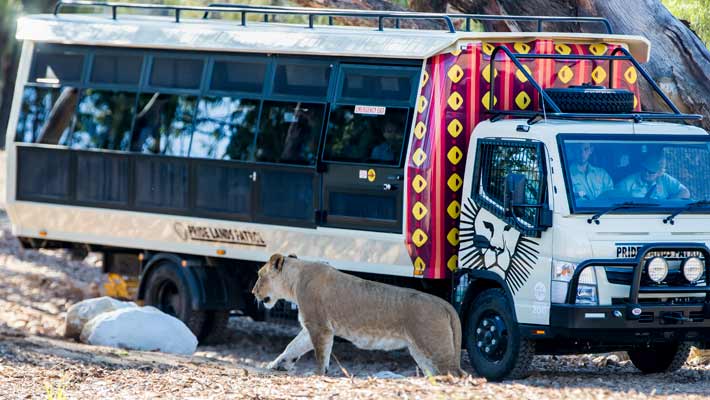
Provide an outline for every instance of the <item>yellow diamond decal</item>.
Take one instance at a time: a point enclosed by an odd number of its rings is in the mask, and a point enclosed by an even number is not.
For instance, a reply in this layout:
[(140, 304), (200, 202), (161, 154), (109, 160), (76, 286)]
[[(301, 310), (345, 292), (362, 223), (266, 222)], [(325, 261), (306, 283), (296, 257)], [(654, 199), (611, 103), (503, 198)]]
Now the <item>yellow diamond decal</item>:
[(414, 275), (422, 275), (426, 267), (425, 263), (421, 257), (417, 257), (415, 261), (414, 262)]
[(598, 43), (594, 44), (591, 44), (589, 47), (590, 52), (594, 55), (599, 56), (605, 54), (607, 50), (607, 45), (602, 43)]
[(605, 69), (600, 66), (598, 66), (592, 71), (591, 76), (594, 82), (598, 84), (604, 81), (607, 75)]
[(456, 271), (456, 270), (458, 266), (458, 256), (456, 255), (452, 255), (447, 262), (447, 266), (449, 270), (453, 272)]
[(449, 205), (447, 208), (447, 212), (448, 214), (451, 218), (456, 219), (460, 216), (461, 208), (460, 204), (457, 200), (453, 200)]
[[(487, 64), (482, 71), (482, 75), (486, 82), (490, 83), (491, 79), (490, 72), (490, 64)], [(498, 71), (494, 69), (493, 74), (493, 78), (497, 77), (498, 73)]]
[(516, 105), (522, 110), (524, 110), (529, 106), (531, 102), (531, 98), (530, 97), (525, 91), (522, 91), (516, 96), (515, 101)]
[(412, 186), (413, 190), (417, 193), (420, 193), (426, 188), (427, 184), (426, 180), (420, 175), (416, 175), (414, 179), (412, 181)]
[(525, 43), (518, 42), (520, 43), (514, 43), (514, 50), (515, 48), (516, 52), (526, 54), (530, 51), (531, 47), (531, 46)]
[(636, 109), (638, 105), (638, 99), (634, 94), (634, 99), (633, 108)]
[(425, 124), (421, 121), (419, 121), (416, 125), (414, 131), (416, 138), (420, 140), (423, 139), (427, 129)]
[(412, 236), (412, 240), (417, 247), (421, 247), (422, 246), (427, 242), (428, 238), (428, 237), (422, 229), (418, 228), (413, 232)]
[(424, 112), (428, 103), (426, 98), (424, 96), (420, 96), (418, 100), (417, 110), (420, 114)]
[(454, 83), (458, 83), (464, 75), (464, 71), (463, 70), (460, 66), (455, 64), (455, 65), (450, 68), (447, 74), (450, 80), (454, 82)]
[(490, 56), (495, 48), (496, 47), (489, 43), (483, 43), (482, 47), (484, 54), (485, 54)]
[(565, 44), (559, 43), (554, 46), (556, 52), (563, 55), (569, 55), (571, 52), (571, 48)]
[(461, 122), (458, 121), (458, 119), (454, 119), (448, 124), (447, 129), (448, 133), (454, 138), (458, 137), (463, 130), (463, 126), (462, 126)]
[(558, 77), (560, 81), (566, 84), (567, 83), (573, 78), (574, 74), (574, 73), (570, 67), (566, 65), (562, 67), (558, 73)]
[(625, 80), (630, 84), (634, 84), (636, 82), (637, 78), (637, 74), (636, 69), (632, 66), (625, 71), (624, 76)]
[(458, 57), (461, 53), (462, 51), (459, 47), (459, 49), (452, 51), (450, 54), (456, 57)]
[(449, 151), (447, 154), (447, 157), (450, 162), (455, 165), (459, 163), (462, 159), (463, 155), (462, 151), (460, 150), (458, 146), (453, 146)]
[(427, 158), (426, 153), (420, 148), (418, 148), (414, 153), (412, 159), (414, 163), (416, 166), (420, 166), (424, 163)]
[[(490, 103), (490, 91), (484, 94), (481, 100), (483, 105), (486, 109), (490, 109), (489, 106), (490, 106), (489, 101)], [(496, 96), (493, 96), (493, 100), (494, 106), (497, 104), (497, 100)]]
[(422, 86), (425, 86), (427, 83), (429, 79), (429, 74), (425, 71), (423, 72), (422, 81)]
[(421, 202), (417, 201), (414, 205), (412, 209), (412, 213), (415, 218), (419, 221), (428, 213), (428, 210)]
[[(529, 80), (528, 79), (522, 71), (523, 70), (518, 69), (516, 72), (516, 76), (519, 81), (523, 83), (527, 82)], [(523, 65), (523, 69), (529, 74), (532, 74), (531, 70), (527, 65)]]
[(461, 187), (463, 182), (461, 178), (457, 173), (453, 173), (449, 178), (447, 181), (447, 184), (450, 189), (455, 192), (459, 190)]
[(447, 235), (447, 239), (449, 243), (453, 246), (455, 246), (459, 244), (459, 238), (458, 234), (459, 232), (457, 228), (452, 228)]
[(455, 111), (459, 109), (463, 103), (463, 99), (461, 95), (457, 92), (453, 92), (447, 101), (447, 103), (451, 108), (451, 109)]

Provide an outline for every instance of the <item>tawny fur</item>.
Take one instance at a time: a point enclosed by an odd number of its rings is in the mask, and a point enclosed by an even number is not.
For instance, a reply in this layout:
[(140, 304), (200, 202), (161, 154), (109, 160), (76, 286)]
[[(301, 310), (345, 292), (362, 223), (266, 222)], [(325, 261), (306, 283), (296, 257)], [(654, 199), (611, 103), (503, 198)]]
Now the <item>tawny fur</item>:
[(313, 348), (320, 375), (328, 370), (334, 335), (344, 338), (361, 348), (366, 349), (394, 350), (407, 347), (421, 370), (428, 375), (451, 374), (457, 377), (465, 373), (460, 369), (461, 325), (457, 314), (452, 306), (440, 298), (411, 289), (406, 289), (366, 280), (341, 272), (325, 264), (301, 261), (295, 258), (276, 254), (259, 270), (259, 276), (252, 293), (270, 309), (280, 298), (297, 304), (299, 311), (299, 320), (303, 329), (278, 358), (268, 365), (273, 369), (288, 369), (304, 354)]

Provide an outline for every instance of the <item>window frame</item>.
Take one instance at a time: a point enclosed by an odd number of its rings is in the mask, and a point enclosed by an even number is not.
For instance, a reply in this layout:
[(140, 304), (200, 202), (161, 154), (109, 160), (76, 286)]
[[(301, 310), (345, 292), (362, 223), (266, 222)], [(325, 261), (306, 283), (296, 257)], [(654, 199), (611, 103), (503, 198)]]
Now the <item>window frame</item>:
[[(572, 190), (571, 177), (566, 167), (567, 159), (565, 152), (564, 142), (567, 140), (587, 140), (591, 142), (597, 142), (601, 140), (615, 140), (659, 142), (681, 142), (685, 141), (696, 142), (707, 142), (710, 147), (710, 138), (706, 135), (668, 134), (632, 134), (634, 135), (619, 133), (599, 134), (577, 133), (558, 133), (556, 137), (560, 161), (569, 211), (571, 215), (589, 215), (597, 213), (605, 207), (576, 207)], [(655, 207), (637, 207), (613, 211), (609, 214), (660, 214), (672, 212), (683, 207), (676, 207), (659, 206)], [(707, 214), (708, 212), (707, 208), (699, 207), (700, 208), (687, 210), (686, 213)]]
[[(541, 232), (534, 229), (539, 227), (541, 221), (542, 209), (538, 207), (538, 212), (535, 218), (535, 222), (531, 223), (520, 217), (506, 216), (504, 206), (495, 199), (489, 196), (482, 196), (479, 192), (484, 189), (481, 187), (483, 179), (482, 172), (482, 163), (483, 153), (482, 148), (487, 145), (503, 147), (532, 148), (537, 152), (538, 156), (537, 166), (540, 173), (540, 186), (538, 200), (537, 204), (544, 205), (549, 204), (550, 197), (548, 180), (549, 174), (547, 167), (547, 157), (544, 143), (536, 140), (511, 138), (478, 138), (476, 144), (476, 149), (474, 167), (474, 178), (469, 195), (480, 206), (507, 223), (512, 225), (521, 232), (524, 236), (540, 237)], [(529, 229), (525, 229), (526, 225), (531, 225)]]
[[(123, 49), (111, 48), (105, 49), (89, 50), (89, 57), (84, 84), (88, 88), (130, 91), (132, 90), (139, 91), (141, 87), (142, 82), (146, 69), (149, 55), (147, 51), (141, 50), (132, 51)], [(136, 84), (120, 84), (112, 83), (94, 82), (91, 80), (94, 69), (94, 63), (96, 56), (137, 56), (141, 58), (141, 64), (138, 81)]]
[[(286, 100), (301, 99), (302, 102), (317, 103), (329, 103), (333, 101), (335, 90), (335, 85), (336, 73), (339, 67), (339, 61), (335, 59), (320, 57), (278, 55), (273, 59), (270, 78), (266, 80), (264, 100)], [(275, 85), (277, 69), (281, 64), (304, 65), (326, 65), (330, 70), (330, 74), (328, 80), (328, 85), (325, 95), (319, 96), (288, 94), (279, 93), (275, 92)]]
[[(25, 86), (29, 85), (45, 87), (58, 87), (67, 86), (80, 87), (86, 83), (90, 64), (89, 59), (91, 54), (91, 50), (85, 46), (64, 45), (44, 43), (36, 44), (32, 52), (32, 58)], [(37, 63), (37, 57), (38, 53), (63, 54), (81, 54), (83, 57), (83, 62), (79, 80), (75, 81), (60, 81), (56, 83), (51, 83), (32, 81), (31, 80), (36, 71)]]
[[(406, 66), (396, 66), (386, 65), (382, 66), (376, 65), (368, 65), (348, 63), (341, 63), (339, 66), (337, 82), (336, 83), (335, 100), (341, 103), (351, 103), (354, 105), (362, 104), (363, 105), (370, 105), (400, 107), (413, 107), (415, 103), (417, 95), (418, 82), (421, 72), (421, 68)], [(409, 73), (400, 75), (405, 76), (411, 74), (413, 85), (410, 95), (408, 101), (383, 99), (373, 97), (369, 99), (361, 99), (343, 96), (344, 85), (346, 74), (350, 71), (384, 71), (392, 72), (401, 71)], [(369, 103), (363, 104), (361, 100), (365, 100)], [(392, 74), (394, 77), (398, 74)]]
[[(261, 100), (265, 97), (269, 84), (269, 77), (273, 76), (275, 69), (274, 57), (270, 55), (238, 55), (234, 56), (222, 55), (208, 56), (207, 69), (207, 74), (204, 87), (201, 96), (239, 97), (238, 98)], [(216, 62), (228, 62), (237, 63), (241, 62), (252, 63), (263, 63), (265, 66), (265, 79), (260, 93), (255, 92), (233, 91), (220, 90), (211, 88), (212, 80), (214, 73), (214, 66)]]

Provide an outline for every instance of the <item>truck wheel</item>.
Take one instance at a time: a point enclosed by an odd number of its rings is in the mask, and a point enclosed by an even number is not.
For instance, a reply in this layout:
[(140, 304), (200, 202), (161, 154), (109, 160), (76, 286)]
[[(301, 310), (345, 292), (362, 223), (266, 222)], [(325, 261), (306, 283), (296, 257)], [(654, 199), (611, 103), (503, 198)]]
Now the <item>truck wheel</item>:
[(672, 343), (655, 344), (650, 347), (642, 349), (628, 351), (628, 355), (634, 366), (644, 373), (650, 373), (673, 372), (681, 368), (688, 358), (691, 350), (691, 344), (684, 342)]
[(466, 332), (466, 346), (471, 364), (479, 376), (484, 377), (491, 381), (500, 381), (504, 379), (522, 379), (529, 375), (529, 368), (534, 355), (534, 342), (521, 337), (511, 306), (502, 289), (488, 289), (477, 296), (468, 309), (468, 314)]
[(178, 266), (170, 262), (162, 262), (149, 275), (145, 293), (145, 305), (149, 305), (157, 308), (164, 312), (177, 318), (184, 322), (191, 331), (199, 338), (203, 330), (207, 316), (205, 311), (197, 310), (193, 310), (191, 306), (191, 295), (188, 288), (183, 282), (181, 278), (181, 272)]

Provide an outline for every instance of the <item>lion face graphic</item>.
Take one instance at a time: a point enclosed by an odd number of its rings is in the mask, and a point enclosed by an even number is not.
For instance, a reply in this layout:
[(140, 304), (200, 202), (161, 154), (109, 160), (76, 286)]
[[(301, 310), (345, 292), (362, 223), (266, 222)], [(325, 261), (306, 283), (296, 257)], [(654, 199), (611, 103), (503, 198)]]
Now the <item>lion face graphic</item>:
[(481, 212), (481, 207), (474, 203), (471, 199), (467, 199), (462, 209), (460, 233), (460, 250), (459, 259), (461, 269), (470, 269), (489, 270), (502, 276), (514, 293), (524, 285), (536, 263), (539, 253), (537, 241), (524, 236), (514, 227), (490, 213)]

